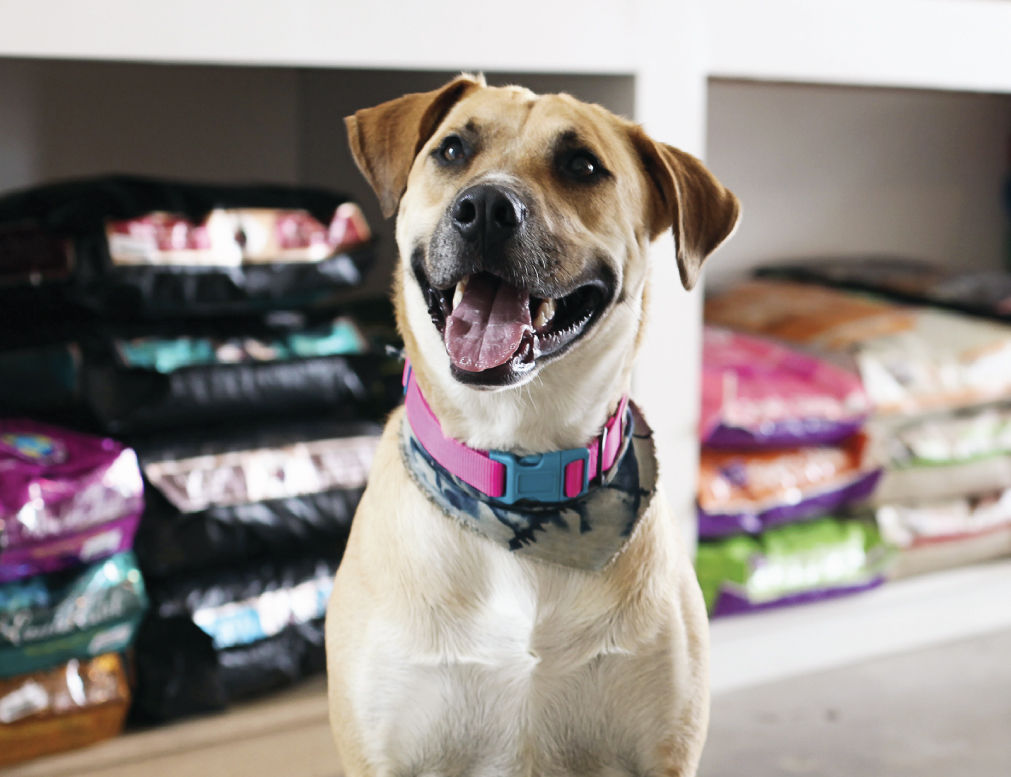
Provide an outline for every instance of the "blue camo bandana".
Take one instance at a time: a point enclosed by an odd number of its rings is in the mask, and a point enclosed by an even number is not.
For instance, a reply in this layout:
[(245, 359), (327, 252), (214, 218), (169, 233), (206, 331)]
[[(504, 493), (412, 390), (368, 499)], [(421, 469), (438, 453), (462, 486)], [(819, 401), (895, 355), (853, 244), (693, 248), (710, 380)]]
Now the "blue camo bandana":
[(630, 402), (628, 411), (631, 417), (625, 442), (617, 465), (611, 468), (603, 482), (593, 487), (582, 497), (558, 503), (523, 506), (499, 504), (450, 473), (433, 459), (415, 438), (405, 416), (401, 430), (401, 451), (406, 468), (417, 485), (442, 512), (468, 529), (520, 555), (571, 568), (595, 571), (602, 569), (619, 554), (652, 501), (657, 487), (657, 465), (652, 432), (637, 408)]

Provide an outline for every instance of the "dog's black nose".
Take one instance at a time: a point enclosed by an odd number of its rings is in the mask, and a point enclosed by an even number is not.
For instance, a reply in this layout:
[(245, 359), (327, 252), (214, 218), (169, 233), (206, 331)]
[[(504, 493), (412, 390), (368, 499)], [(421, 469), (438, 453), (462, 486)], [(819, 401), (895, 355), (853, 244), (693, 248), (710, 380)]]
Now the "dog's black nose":
[(469, 242), (491, 245), (503, 242), (514, 234), (523, 222), (525, 215), (525, 208), (517, 195), (508, 189), (496, 185), (480, 184), (471, 187), (462, 192), (453, 204), (450, 214), (454, 227), (463, 238)]

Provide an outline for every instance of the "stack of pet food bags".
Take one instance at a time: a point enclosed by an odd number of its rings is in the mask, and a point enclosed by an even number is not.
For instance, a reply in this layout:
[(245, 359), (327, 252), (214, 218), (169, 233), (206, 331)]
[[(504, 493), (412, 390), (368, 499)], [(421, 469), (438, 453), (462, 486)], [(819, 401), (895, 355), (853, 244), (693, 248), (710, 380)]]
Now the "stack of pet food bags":
[[(894, 338), (911, 345), (917, 331), (924, 336), (892, 362), (893, 381), (903, 377), (910, 394), (904, 397), (892, 386), (882, 387), (884, 410), (874, 425), (877, 453), (887, 470), (876, 496), (876, 516), (886, 537), (901, 549), (896, 575), (908, 575), (1011, 555), (1011, 289), (1011, 273), (999, 270), (956, 270), (913, 259), (882, 256), (819, 259), (764, 268), (762, 275), (846, 289), (904, 303), (914, 309), (918, 327)], [(938, 389), (928, 391), (930, 377)], [(915, 366), (917, 375), (906, 373)]]
[[(767, 277), (747, 282), (708, 301), (705, 315), (714, 323), (773, 337), (827, 354), (857, 369), (875, 410), (868, 427), (872, 457), (885, 471), (872, 497), (871, 510), (886, 541), (898, 551), (891, 575), (904, 576), (997, 557), (1011, 552), (1011, 327), (982, 314), (998, 314), (1008, 298), (1009, 279), (998, 279), (983, 283), (972, 276), (947, 274), (916, 264), (886, 264), (884, 259), (850, 260), (807, 264), (802, 272), (793, 266), (768, 270)], [(849, 262), (849, 273), (863, 266), (868, 290), (874, 277), (905, 301), (943, 302), (946, 307), (968, 309), (976, 299), (975, 315), (935, 306), (904, 304), (880, 296), (832, 287)], [(973, 287), (987, 292), (972, 297)]]
[(147, 604), (144, 584), (131, 547), (143, 506), (143, 484), (135, 452), (110, 439), (86, 435), (25, 419), (0, 418), (0, 767), (35, 756), (81, 746), (119, 733), (126, 717), (130, 696), (122, 652), (130, 646)]
[(856, 374), (770, 341), (708, 325), (703, 333), (703, 363), (697, 568), (707, 607), (714, 617), (800, 603), (863, 590), (880, 584), (889, 555), (873, 523), (843, 517), (846, 507), (864, 500), (873, 490), (881, 473), (867, 458), (867, 438), (862, 428), (871, 406)]
[(137, 531), (135, 547), (151, 604), (135, 645), (134, 715), (148, 722), (222, 708), (236, 700), (290, 683), (323, 667), (323, 615), (328, 594), (378, 438), (380, 420), (399, 398), (399, 367), (378, 343), (392, 334), (374, 322), (390, 320), (386, 301), (347, 301), (373, 260), (374, 246), (360, 210), (343, 196), (328, 191), (282, 186), (205, 186), (127, 177), (113, 177), (57, 184), (0, 198), (0, 256), (7, 287), (0, 290), (0, 306), (28, 322), (19, 340), (0, 352), (0, 370), (17, 378), (0, 386), (0, 403), (37, 417), (66, 419), (127, 441), (137, 452), (145, 481), (147, 506)]

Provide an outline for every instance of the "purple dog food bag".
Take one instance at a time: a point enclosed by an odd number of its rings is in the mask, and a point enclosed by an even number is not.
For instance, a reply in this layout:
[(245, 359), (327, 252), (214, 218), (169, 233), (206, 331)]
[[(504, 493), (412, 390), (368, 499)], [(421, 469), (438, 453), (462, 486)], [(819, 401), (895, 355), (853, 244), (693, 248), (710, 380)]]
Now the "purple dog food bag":
[(135, 452), (112, 439), (91, 436), (23, 419), (0, 419), (0, 583), (100, 559), (130, 548), (143, 507), (143, 484)]

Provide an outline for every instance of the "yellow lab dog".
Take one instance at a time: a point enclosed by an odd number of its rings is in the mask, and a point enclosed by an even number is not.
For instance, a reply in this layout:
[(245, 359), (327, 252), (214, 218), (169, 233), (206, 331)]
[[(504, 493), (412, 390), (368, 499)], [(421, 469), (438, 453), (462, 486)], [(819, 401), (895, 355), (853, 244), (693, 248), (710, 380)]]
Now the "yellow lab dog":
[(658, 487), (650, 428), (626, 396), (645, 314), (650, 241), (673, 228), (680, 279), (691, 289), (704, 258), (731, 234), (738, 219), (739, 203), (695, 158), (651, 139), (637, 125), (566, 95), (538, 95), (518, 87), (491, 88), (479, 78), (462, 76), (433, 92), (406, 95), (346, 119), (353, 155), (388, 216), (397, 213), (396, 313), (408, 360), (406, 404), (388, 422), (336, 581), (328, 613), (327, 638), (331, 722), (340, 757), (348, 777), (600, 777), (618, 775), (685, 777), (695, 774), (708, 723), (708, 630), (701, 594), (669, 508)]

